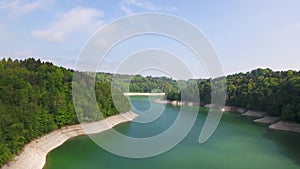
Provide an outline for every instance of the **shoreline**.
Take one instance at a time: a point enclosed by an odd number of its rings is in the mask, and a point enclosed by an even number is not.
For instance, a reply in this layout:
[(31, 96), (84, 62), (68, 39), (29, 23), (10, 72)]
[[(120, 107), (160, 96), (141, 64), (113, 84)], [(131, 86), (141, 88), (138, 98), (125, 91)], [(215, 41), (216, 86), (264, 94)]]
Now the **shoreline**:
[[(221, 109), (222, 112), (236, 112), (240, 114), (243, 116), (255, 118), (253, 121), (255, 123), (267, 124), (269, 129), (276, 130), (292, 132), (300, 133), (300, 123), (291, 122), (283, 121), (280, 117), (276, 117), (268, 116), (266, 112), (247, 110), (243, 108), (231, 106), (218, 107), (218, 106), (211, 104), (206, 104), (201, 107), (210, 108), (216, 108)], [(196, 106), (200, 106), (202, 105), (192, 102), (175, 101), (167, 100), (161, 100), (157, 99), (159, 100), (155, 100), (155, 102), (165, 104), (170, 104), (178, 106), (183, 105)]]
[(266, 116), (268, 114), (265, 112), (255, 111), (249, 110), (247, 111), (241, 115), (243, 116), (254, 117), (258, 118), (262, 118)]
[[(256, 111), (251, 110), (247, 110), (242, 108), (230, 106), (224, 106), (221, 110), (224, 112), (237, 112), (241, 114), (241, 116), (245, 116), (255, 118), (253, 121), (255, 123), (267, 124), (269, 129), (283, 131), (293, 132), (300, 133), (300, 125), (299, 123), (291, 122), (284, 121), (278, 117), (268, 116), (266, 112)], [(211, 107), (206, 105), (203, 107), (209, 107), (207, 108)]]
[(165, 96), (165, 93), (142, 93), (134, 92), (130, 93), (131, 92), (127, 93), (124, 93), (125, 96)]
[(253, 122), (259, 123), (266, 124), (270, 125), (278, 122), (279, 120), (280, 122), (280, 118), (278, 117), (269, 116), (265, 116), (265, 117), (253, 120)]
[(159, 99), (155, 100), (156, 103), (167, 104), (172, 104), (174, 106), (188, 105), (189, 106), (200, 106), (200, 105), (199, 103), (184, 101), (175, 101), (177, 100), (173, 101), (169, 100), (164, 100)]
[(42, 169), (46, 163), (46, 158), (49, 152), (60, 146), (68, 140), (75, 137), (83, 135), (99, 133), (108, 130), (117, 125), (122, 123), (131, 121), (138, 116), (134, 113), (129, 111), (125, 113), (121, 113), (107, 118), (97, 122), (85, 123), (69, 126), (63, 127), (32, 141), (25, 145), (21, 153), (18, 155), (11, 161), (3, 165), (0, 169)]
[(288, 131), (300, 133), (300, 124), (298, 123), (289, 122), (283, 121), (279, 121), (279, 122), (269, 125), (269, 127), (267, 128), (271, 129), (284, 131)]

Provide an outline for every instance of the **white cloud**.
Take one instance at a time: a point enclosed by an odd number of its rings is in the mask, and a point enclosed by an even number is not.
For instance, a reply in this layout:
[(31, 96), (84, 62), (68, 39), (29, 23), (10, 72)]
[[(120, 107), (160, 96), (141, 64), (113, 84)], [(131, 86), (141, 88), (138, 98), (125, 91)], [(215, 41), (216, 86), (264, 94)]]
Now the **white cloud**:
[(150, 10), (156, 10), (159, 8), (157, 7), (151, 3), (147, 1), (139, 2), (141, 1), (135, 0), (126, 0), (126, 3), (129, 5), (134, 5), (138, 7), (143, 8)]
[(125, 13), (129, 15), (133, 14), (133, 13), (128, 7), (121, 5), (120, 8), (121, 10), (125, 12)]
[(131, 7), (136, 7), (149, 11), (162, 11), (169, 12), (176, 11), (177, 9), (177, 7), (173, 6), (161, 7), (154, 4), (148, 1), (132, 0), (121, 0), (120, 7), (120, 9), (126, 13), (127, 14), (133, 14)]
[(80, 32), (87, 33), (91, 33), (98, 29), (103, 23), (99, 18), (103, 16), (103, 12), (95, 9), (89, 8), (84, 8), (78, 7), (72, 9), (66, 13), (60, 16), (58, 20), (52, 23), (47, 29), (41, 30), (36, 30), (32, 31), (32, 35), (38, 38), (49, 41), (57, 42), (61, 42), (65, 40), (67, 35), (74, 33)]
[(4, 1), (0, 2), (0, 9), (5, 10), (3, 9), (9, 10), (14, 13), (17, 13), (22, 14), (30, 12), (39, 8), (43, 5), (42, 4), (40, 1), (28, 2), (26, 3), (20, 0), (16, 0), (12, 1)]

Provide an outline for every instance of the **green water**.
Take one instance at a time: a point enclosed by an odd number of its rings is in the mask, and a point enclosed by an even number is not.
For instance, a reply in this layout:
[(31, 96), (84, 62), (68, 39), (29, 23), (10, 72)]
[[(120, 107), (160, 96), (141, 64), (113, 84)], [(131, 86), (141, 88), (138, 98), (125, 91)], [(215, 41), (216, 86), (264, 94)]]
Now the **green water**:
[[(185, 139), (177, 146), (171, 150), (158, 156), (144, 159), (133, 159), (120, 157), (112, 154), (104, 150), (97, 145), (87, 136), (83, 136), (72, 139), (68, 141), (60, 147), (52, 151), (47, 157), (47, 162), (44, 169), (167, 169), (165, 168), (174, 169), (300, 169), (300, 134), (270, 130), (264, 125), (253, 124), (251, 118), (242, 117), (238, 114), (228, 113), (224, 114), (220, 124), (213, 136), (205, 144), (199, 144), (197, 140), (207, 114), (207, 109), (201, 108), (195, 125)], [(155, 135), (165, 130), (173, 123), (177, 116), (179, 111), (178, 107), (167, 105), (164, 113), (156, 120), (146, 125), (132, 122), (118, 125), (115, 129), (127, 135), (137, 137), (145, 137)], [(147, 97), (131, 97), (132, 103), (135, 108), (139, 110), (147, 110), (150, 105)], [(151, 102), (152, 106), (160, 106), (160, 104)], [(101, 136), (106, 135), (103, 133), (98, 135)]]

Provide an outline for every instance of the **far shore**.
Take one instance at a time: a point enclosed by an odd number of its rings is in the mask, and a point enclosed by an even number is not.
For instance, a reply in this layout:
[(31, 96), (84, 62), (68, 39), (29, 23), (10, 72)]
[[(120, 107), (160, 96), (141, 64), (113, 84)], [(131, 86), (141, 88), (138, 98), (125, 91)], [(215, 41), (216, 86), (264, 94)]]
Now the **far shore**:
[(268, 126), (270, 127), (268, 128), (272, 129), (285, 131), (289, 131), (296, 132), (300, 133), (300, 125), (299, 123), (295, 123), (283, 121), (280, 121), (276, 123)]
[(140, 93), (134, 92), (136, 93), (124, 93), (125, 96), (165, 96), (165, 93)]
[(281, 119), (279, 117), (265, 116), (265, 117), (258, 119), (254, 120), (253, 122), (267, 124), (271, 125), (269, 124), (273, 124), (279, 121)]
[[(221, 107), (216, 105), (210, 104), (206, 104), (202, 107), (209, 108), (215, 108), (219, 109), (223, 112), (236, 112), (244, 116), (259, 118), (254, 120), (253, 121), (253, 122), (267, 124), (269, 129), (285, 131), (294, 132), (300, 133), (300, 125), (299, 123), (283, 121), (278, 117), (267, 116), (267, 113), (265, 112), (249, 110), (242, 108), (231, 106), (227, 106)], [(189, 102), (180, 101), (162, 100), (159, 99), (154, 101), (156, 102), (164, 104), (170, 104), (179, 106), (180, 105), (200, 106), (200, 104), (199, 103)]]
[[(294, 132), (300, 133), (300, 125), (299, 123), (283, 121), (278, 117), (267, 116), (267, 114), (268, 113), (259, 111), (247, 110), (242, 108), (230, 106), (226, 106), (220, 110), (230, 112), (236, 112), (240, 113), (243, 116), (253, 117), (258, 119), (253, 120), (253, 122), (258, 123), (267, 124), (269, 129), (285, 131)], [(205, 107), (210, 107), (206, 105), (205, 105)]]
[(49, 152), (58, 147), (71, 138), (76, 137), (82, 135), (99, 133), (110, 129), (118, 124), (125, 122), (131, 121), (138, 116), (132, 112), (127, 112), (112, 116), (97, 122), (85, 123), (76, 125), (68, 126), (63, 127), (41, 137), (32, 141), (25, 146), (22, 152), (11, 161), (3, 165), (0, 169), (42, 169), (46, 162), (46, 157)]
[(155, 100), (155, 102), (165, 104), (171, 104), (175, 106), (185, 105), (194, 106), (199, 106), (199, 103), (192, 102), (182, 101), (178, 101), (164, 100), (159, 99)]

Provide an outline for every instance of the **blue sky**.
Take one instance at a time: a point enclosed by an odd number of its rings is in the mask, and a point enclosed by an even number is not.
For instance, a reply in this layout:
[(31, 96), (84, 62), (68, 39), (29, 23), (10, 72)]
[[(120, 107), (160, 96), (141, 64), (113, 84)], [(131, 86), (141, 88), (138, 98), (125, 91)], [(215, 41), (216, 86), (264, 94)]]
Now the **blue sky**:
[[(67, 0), (63, 1), (57, 0), (1, 0), (0, 5), (0, 57), (25, 58), (33, 56), (69, 68), (74, 68), (75, 62), (81, 49), (94, 32), (104, 25), (118, 18), (132, 14), (144, 12), (161, 12), (171, 14), (182, 18), (193, 24), (206, 35), (217, 51), (224, 70), (225, 74), (244, 72), (260, 67), (277, 70), (300, 69), (300, 0), (230, 0), (224, 1), (204, 0), (192, 0), (188, 1), (178, 0), (107, 0), (98, 1), (88, 0)], [(190, 54), (176, 43), (163, 39), (156, 39), (156, 37), (146, 37), (144, 43), (142, 38), (133, 39), (132, 42), (143, 42), (136, 48), (131, 46), (131, 50), (147, 47), (156, 47), (158, 41), (159, 46), (171, 51), (172, 49), (194, 68), (195, 75), (200, 77), (205, 75), (200, 65), (184, 58)], [(123, 46), (119, 48), (116, 55), (111, 54), (107, 58), (106, 71), (111, 71), (110, 65), (114, 65), (115, 57), (128, 50), (125, 42)]]

